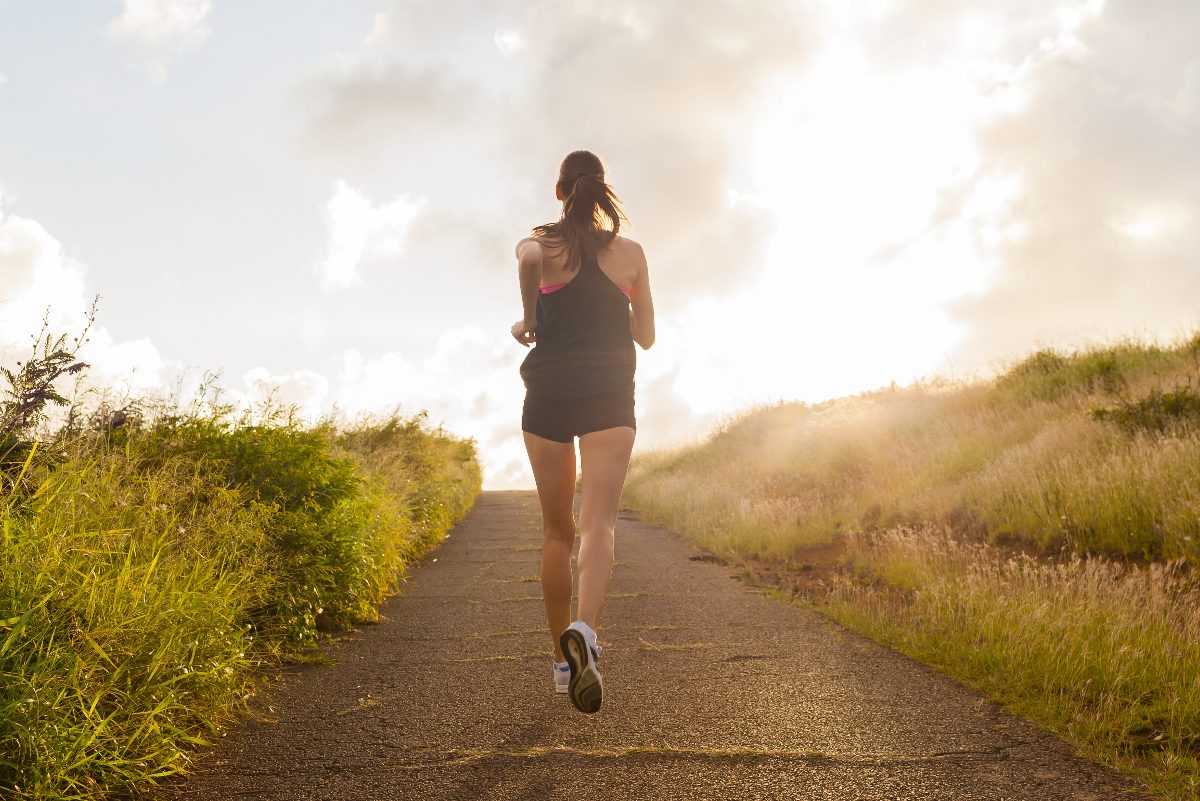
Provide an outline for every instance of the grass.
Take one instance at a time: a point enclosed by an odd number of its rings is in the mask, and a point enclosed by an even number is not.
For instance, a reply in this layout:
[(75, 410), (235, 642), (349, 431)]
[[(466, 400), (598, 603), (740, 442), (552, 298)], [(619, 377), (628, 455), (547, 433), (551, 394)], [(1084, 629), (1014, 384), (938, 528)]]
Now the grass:
[(1200, 336), (1168, 346), (1124, 342), (1067, 353), (1043, 349), (991, 380), (962, 383), (931, 381), (818, 404), (787, 403), (759, 409), (726, 424), (705, 442), (634, 458), (624, 497), (643, 517), (670, 525), (720, 558), (796, 576), (806, 604), (984, 690), (991, 697), (1057, 731), (1097, 758), (1142, 779), (1163, 799), (1192, 799), (1200, 792), (1200, 463), (1200, 393)]
[(816, 600), (817, 607), (843, 623), (967, 681), (1016, 712), (1032, 717), (1084, 747), (1085, 752), (1151, 784), (1163, 798), (1196, 798), (1200, 784), (1200, 586), (1180, 561), (1130, 568), (1109, 560), (1074, 557), (1047, 563), (1028, 555), (1009, 556), (990, 545), (957, 541), (942, 528), (905, 528), (849, 537), (848, 559), (858, 577), (844, 576), (833, 582), (828, 596)]
[[(1160, 397), (1190, 398), (1200, 337), (1171, 349), (1124, 343), (1068, 356), (1037, 353), (993, 381), (962, 385), (931, 382), (817, 404), (787, 403), (761, 409), (729, 423), (707, 441), (673, 451), (642, 455), (631, 464), (626, 493), (629, 503), (653, 518), (671, 521), (719, 556), (749, 555), (786, 561), (800, 549), (833, 541), (840, 532), (936, 521), (962, 534), (1054, 553), (1063, 550), (1145, 560), (1184, 558), (1194, 565), (1200, 558), (1200, 442), (1189, 422), (1193, 407), (1188, 401), (1158, 402)], [(1128, 418), (1157, 420), (1139, 425), (1123, 423)], [(1157, 421), (1173, 415), (1176, 422), (1160, 426)]]
[(268, 666), (284, 660), (319, 658), (319, 632), (377, 620), (379, 601), (399, 588), (406, 565), (437, 543), (471, 506), (482, 480), (473, 445), (428, 426), (423, 416), (366, 418), (350, 423), (298, 424), (290, 413), (275, 409), (255, 421), (215, 402), (180, 410), (151, 404), (96, 409), (89, 417), (73, 414), (58, 432), (33, 431), (41, 408), (28, 383), (16, 379), (9, 403), (20, 403), (21, 414), (3, 415), (0, 503), (0, 797), (17, 801), (96, 799), (140, 793), (165, 776), (188, 771), (191, 755), (236, 718)]

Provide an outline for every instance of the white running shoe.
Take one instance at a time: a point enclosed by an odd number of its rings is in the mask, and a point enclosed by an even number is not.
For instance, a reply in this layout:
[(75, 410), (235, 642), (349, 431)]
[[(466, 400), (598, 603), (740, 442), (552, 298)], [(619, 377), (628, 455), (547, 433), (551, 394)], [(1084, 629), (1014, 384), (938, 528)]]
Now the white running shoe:
[(574, 706), (583, 713), (596, 713), (601, 708), (603, 693), (603, 684), (597, 663), (601, 650), (599, 646), (590, 646), (584, 632), (589, 628), (583, 621), (573, 621), (560, 636), (560, 646), (568, 663), (570, 674), (568, 685), (568, 694)]
[(556, 693), (563, 694), (568, 693), (569, 689), (570, 673), (569, 663), (566, 662), (562, 663), (553, 663), (553, 668), (555, 689)]

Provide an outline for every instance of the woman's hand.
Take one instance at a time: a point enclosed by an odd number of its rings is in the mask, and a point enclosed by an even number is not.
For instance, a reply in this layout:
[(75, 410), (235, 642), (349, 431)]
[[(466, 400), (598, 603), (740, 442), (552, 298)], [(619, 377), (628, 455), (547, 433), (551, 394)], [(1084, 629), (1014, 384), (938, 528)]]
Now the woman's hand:
[(511, 327), (511, 332), (515, 339), (521, 344), (526, 347), (536, 343), (536, 322), (530, 322), (523, 320), (519, 320)]

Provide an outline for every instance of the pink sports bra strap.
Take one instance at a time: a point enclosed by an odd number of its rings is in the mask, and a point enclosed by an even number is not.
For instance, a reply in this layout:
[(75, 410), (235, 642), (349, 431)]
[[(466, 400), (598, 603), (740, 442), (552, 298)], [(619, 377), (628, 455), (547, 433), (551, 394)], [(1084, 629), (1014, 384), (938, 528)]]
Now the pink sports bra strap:
[[(558, 290), (567, 285), (570, 281), (549, 285), (544, 285), (539, 287), (541, 294), (548, 294)], [(619, 286), (617, 287), (625, 294), (627, 298), (632, 298), (632, 291), (631, 287)]]

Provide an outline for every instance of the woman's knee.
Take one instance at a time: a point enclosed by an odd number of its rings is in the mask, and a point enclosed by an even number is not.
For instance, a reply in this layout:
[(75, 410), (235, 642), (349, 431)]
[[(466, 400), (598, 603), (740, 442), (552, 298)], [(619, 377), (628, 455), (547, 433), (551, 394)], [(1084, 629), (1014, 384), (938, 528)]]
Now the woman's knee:
[(576, 527), (573, 519), (546, 519), (543, 524), (543, 535), (544, 539), (569, 543), (573, 543), (576, 535)]
[(614, 541), (614, 534), (615, 530), (614, 526), (608, 525), (601, 523), (588, 523), (580, 525), (579, 534), (582, 542), (605, 542), (611, 548)]

